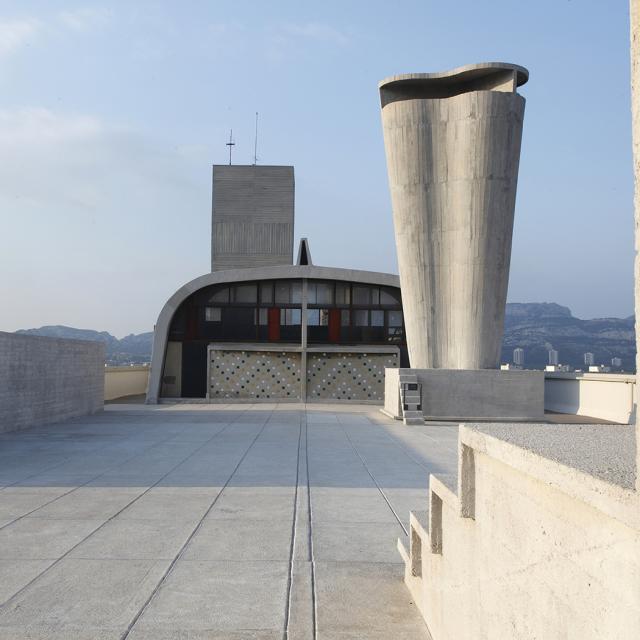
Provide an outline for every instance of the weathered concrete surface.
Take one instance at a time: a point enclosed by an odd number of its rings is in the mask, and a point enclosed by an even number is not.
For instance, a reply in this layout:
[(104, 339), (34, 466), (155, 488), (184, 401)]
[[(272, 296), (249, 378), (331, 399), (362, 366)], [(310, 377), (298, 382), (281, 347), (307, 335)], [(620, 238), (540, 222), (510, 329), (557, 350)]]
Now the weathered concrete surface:
[[(399, 395), (396, 381), (395, 390), (391, 388), (395, 380), (404, 373), (415, 374), (422, 387), (422, 412), (426, 420), (463, 420), (484, 419), (541, 420), (544, 416), (544, 373), (540, 371), (462, 370), (436, 369), (410, 369), (385, 370), (385, 375), (389, 374), (388, 390), (385, 384), (385, 393)], [(398, 403), (390, 395), (385, 397), (385, 409), (389, 415), (395, 415), (391, 412)]]
[(635, 422), (636, 397), (636, 376), (618, 374), (545, 372), (545, 410), (568, 414), (577, 414), (625, 424)]
[(425, 508), (427, 475), (431, 472), (455, 473), (456, 427), (415, 427), (411, 431), (380, 415), (375, 407), (326, 405), (112, 405), (99, 415), (0, 436), (0, 639), (229, 639), (276, 639), (351, 638), (417, 640), (429, 635), (402, 582), (403, 567), (395, 551), (396, 538), (405, 534), (410, 509)]
[[(430, 512), (424, 525), (418, 516), (412, 518), (411, 557), (401, 548), (406, 564), (405, 580), (427, 622), (434, 639), (497, 638), (616, 638), (632, 640), (640, 631), (640, 513), (633, 485), (631, 426), (535, 425), (523, 427), (502, 424), (462, 426), (460, 432), (460, 466), (457, 485), (450, 487), (431, 476)], [(608, 470), (597, 450), (610, 462)]]
[(499, 63), (486, 63), (437, 74), (410, 74), (392, 77), (380, 82), (383, 128), (410, 363), (412, 368), (477, 369), (498, 368), (503, 329), (525, 100), (515, 89), (526, 81), (529, 73), (521, 67)]
[(293, 261), (294, 209), (294, 168), (289, 166), (244, 165), (213, 165), (211, 269), (215, 270), (282, 265), (291, 265)]
[(63, 420), (70, 417), (91, 414), (101, 410), (103, 406), (104, 382), (104, 347), (101, 343), (24, 335), (0, 332), (0, 433)]
[[(640, 0), (630, 0), (631, 55), (631, 82), (632, 104), (633, 148), (635, 183), (635, 245), (636, 249), (635, 268), (635, 305), (636, 317), (640, 317), (640, 257), (639, 253), (640, 249)], [(636, 413), (637, 429), (637, 465), (640, 469), (640, 417)], [(640, 373), (640, 349), (637, 349), (637, 365), (636, 370)], [(637, 489), (640, 493), (640, 474), (638, 474)], [(636, 340), (638, 343), (638, 336), (636, 332)]]

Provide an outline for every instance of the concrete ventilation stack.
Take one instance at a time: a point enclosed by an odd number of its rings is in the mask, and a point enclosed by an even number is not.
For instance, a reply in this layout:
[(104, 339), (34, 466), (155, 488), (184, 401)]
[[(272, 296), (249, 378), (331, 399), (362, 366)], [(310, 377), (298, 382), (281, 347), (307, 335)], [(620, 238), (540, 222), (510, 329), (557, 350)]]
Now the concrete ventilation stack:
[(410, 363), (413, 369), (493, 369), (499, 366), (509, 271), (513, 224), (525, 100), (515, 90), (528, 80), (528, 70), (512, 64), (481, 63), (442, 73), (405, 74), (388, 78), (379, 84), (382, 108), (382, 117)]

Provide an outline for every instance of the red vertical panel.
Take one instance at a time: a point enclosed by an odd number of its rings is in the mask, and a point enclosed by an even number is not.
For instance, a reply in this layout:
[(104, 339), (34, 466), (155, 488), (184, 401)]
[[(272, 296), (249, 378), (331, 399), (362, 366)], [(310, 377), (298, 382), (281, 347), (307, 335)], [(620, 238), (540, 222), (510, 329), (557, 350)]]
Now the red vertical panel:
[(328, 326), (329, 342), (334, 343), (338, 343), (340, 339), (341, 319), (341, 309), (330, 309), (329, 312)]
[(278, 341), (280, 338), (280, 308), (268, 308), (268, 341)]

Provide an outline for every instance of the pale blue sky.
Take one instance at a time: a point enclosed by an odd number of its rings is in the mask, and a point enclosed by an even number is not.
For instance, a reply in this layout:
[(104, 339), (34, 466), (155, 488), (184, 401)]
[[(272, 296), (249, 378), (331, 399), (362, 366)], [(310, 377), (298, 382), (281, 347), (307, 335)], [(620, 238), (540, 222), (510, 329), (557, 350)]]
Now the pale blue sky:
[(3, 0), (0, 11), (0, 331), (57, 323), (109, 331), (118, 336), (151, 329), (164, 302), (182, 283), (209, 270), (211, 164), (225, 162), (228, 131), (234, 127), (237, 163), (252, 162), (254, 113), (260, 111), (259, 163), (296, 166), (296, 238), (308, 235), (315, 264), (397, 272), (376, 82), (394, 73), (442, 70), (473, 62), (497, 60), (521, 64), (530, 70), (530, 82), (520, 90), (527, 99), (509, 294), (510, 302), (552, 301), (569, 306), (578, 317), (625, 316), (632, 314), (632, 189), (629, 92), (628, 7), (626, 0), (358, 1), (218, 1), (73, 3), (52, 1)]

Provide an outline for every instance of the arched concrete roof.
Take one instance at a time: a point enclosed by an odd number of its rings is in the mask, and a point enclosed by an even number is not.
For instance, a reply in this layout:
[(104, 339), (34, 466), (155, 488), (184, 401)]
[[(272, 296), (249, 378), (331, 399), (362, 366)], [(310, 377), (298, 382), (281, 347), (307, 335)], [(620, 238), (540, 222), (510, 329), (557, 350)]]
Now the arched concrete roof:
[(161, 381), (169, 329), (174, 315), (178, 308), (189, 296), (203, 288), (211, 285), (227, 283), (231, 284), (245, 281), (305, 278), (359, 282), (365, 284), (388, 286), (400, 288), (399, 277), (393, 274), (347, 269), (313, 266), (287, 265), (283, 266), (237, 269), (208, 273), (192, 280), (184, 285), (174, 293), (164, 305), (159, 315), (154, 331), (152, 358), (147, 395), (147, 404), (156, 404), (160, 395)]

